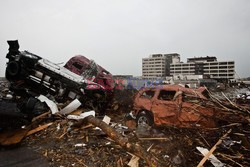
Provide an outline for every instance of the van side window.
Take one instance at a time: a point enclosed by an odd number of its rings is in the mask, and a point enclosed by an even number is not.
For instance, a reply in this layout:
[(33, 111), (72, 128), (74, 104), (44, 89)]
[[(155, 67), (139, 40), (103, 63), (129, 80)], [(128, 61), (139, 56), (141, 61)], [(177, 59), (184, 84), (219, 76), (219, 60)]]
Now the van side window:
[(169, 101), (173, 100), (174, 97), (176, 93), (176, 91), (171, 91), (161, 90), (159, 95), (158, 98), (160, 100), (165, 100)]
[(72, 65), (78, 69), (79, 70), (81, 70), (83, 66), (76, 62), (75, 61)]
[(155, 91), (149, 90), (144, 92), (143, 92), (141, 96), (141, 98), (151, 99), (154, 95), (155, 93)]

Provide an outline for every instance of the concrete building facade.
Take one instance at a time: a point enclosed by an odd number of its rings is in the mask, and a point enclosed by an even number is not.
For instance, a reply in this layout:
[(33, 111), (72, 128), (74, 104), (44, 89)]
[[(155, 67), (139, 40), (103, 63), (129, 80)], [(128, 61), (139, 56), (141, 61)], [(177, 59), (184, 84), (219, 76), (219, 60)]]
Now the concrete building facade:
[(235, 62), (233, 61), (217, 61), (217, 57), (210, 57), (206, 56), (208, 57), (191, 58), (187, 59), (187, 63), (174, 63), (170, 64), (170, 74), (171, 76), (182, 75), (203, 75), (204, 78), (221, 79), (234, 79), (235, 77)]
[(234, 79), (235, 77), (235, 62), (233, 61), (217, 61), (217, 58), (208, 56), (206, 57), (189, 58), (187, 59), (187, 63), (180, 62), (180, 55), (176, 53), (171, 53), (173, 54), (154, 54), (149, 56), (149, 58), (143, 58), (142, 61), (142, 78), (146, 78), (150, 79), (155, 78), (164, 78), (167, 76), (172, 76), (175, 78), (179, 76), (198, 76), (202, 76), (202, 78), (223, 79)]
[(149, 56), (149, 58), (143, 58), (142, 61), (142, 78), (146, 78), (150, 79), (155, 78), (162, 78), (170, 75), (170, 64), (180, 62), (180, 55), (176, 53), (171, 53), (173, 54), (154, 54)]

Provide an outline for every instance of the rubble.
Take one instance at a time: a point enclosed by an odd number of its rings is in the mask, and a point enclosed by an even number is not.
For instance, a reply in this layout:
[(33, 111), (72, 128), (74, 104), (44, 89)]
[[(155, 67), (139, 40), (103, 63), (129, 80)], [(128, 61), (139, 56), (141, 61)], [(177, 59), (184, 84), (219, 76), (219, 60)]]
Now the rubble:
[[(240, 107), (238, 107), (232, 103), (230, 109), (222, 105), (221, 102), (212, 100), (213, 96), (209, 95), (208, 90), (202, 87), (196, 90), (176, 85), (164, 85), (159, 88), (154, 87), (141, 89), (137, 94), (134, 101), (134, 108), (133, 113), (136, 118), (137, 124), (140, 125), (146, 124), (150, 126), (155, 125), (164, 125), (181, 127), (186, 128), (209, 128), (216, 127), (220, 121), (228, 122), (232, 121), (247, 122), (247, 120), (243, 117), (248, 115), (243, 112), (239, 115), (231, 115), (234, 113), (233, 109), (240, 109)], [(243, 111), (245, 109), (241, 109)]]
[(77, 99), (74, 100), (68, 105), (60, 111), (60, 114), (66, 114), (64, 115), (69, 114), (74, 111), (79, 107), (81, 106), (81, 102)]
[[(222, 143), (223, 139), (229, 135), (231, 133), (232, 129), (231, 128), (228, 132), (227, 130), (227, 133), (223, 135), (211, 149), (207, 154), (206, 153), (204, 157), (197, 166), (198, 167), (202, 167), (203, 165), (206, 161), (212, 154), (214, 152), (218, 145)], [(225, 166), (222, 164), (217, 165), (219, 164), (217, 164), (216, 166)]]
[[(214, 165), (212, 166), (218, 167), (222, 167), (226, 165), (224, 164), (219, 160), (212, 154), (210, 155), (208, 160), (212, 162), (211, 163)], [(196, 147), (205, 157), (209, 152), (206, 148), (200, 147)]]
[[(40, 127), (34, 124), (43, 125), (50, 124), (52, 119), (53, 124), (38, 132), (22, 139), (21, 145), (28, 146), (33, 149), (37, 150), (38, 153), (46, 158), (51, 166), (71, 166), (73, 163), (76, 166), (112, 166), (130, 164), (131, 158), (134, 157), (127, 153), (126, 149), (116, 144), (115, 140), (109, 137), (108, 133), (106, 133), (97, 129), (86, 120), (77, 126), (81, 121), (74, 120), (71, 122), (63, 116), (52, 115), (45, 113), (45, 114), (33, 122), (33, 128), (27, 131), (27, 133), (31, 130)], [(211, 148), (228, 129), (232, 128), (232, 131), (229, 135), (232, 141), (242, 141), (242, 143), (233, 145), (229, 148), (225, 148), (222, 143), (212, 154), (224, 164), (235, 166), (237, 162), (244, 166), (249, 166), (249, 150), (250, 146), (249, 139), (248, 124), (235, 123), (229, 126), (222, 125), (212, 129), (206, 129), (192, 130), (174, 127), (148, 127), (143, 129), (145, 130), (126, 131), (126, 137), (130, 143), (136, 143), (142, 147), (148, 154), (152, 154), (157, 160), (158, 166), (196, 166), (202, 158), (202, 155), (197, 151), (195, 151), (197, 147)], [(118, 115), (114, 112), (108, 114), (111, 119), (110, 125), (117, 131), (123, 134), (123, 132), (119, 130), (119, 123), (125, 124), (124, 119), (125, 114)], [(147, 166), (147, 162), (140, 158), (139, 160), (132, 164), (142, 166)], [(229, 156), (234, 156), (233, 161), (228, 160)], [(78, 108), (76, 114), (82, 115)], [(209, 165), (209, 162), (205, 162), (205, 166)], [(86, 110), (82, 110), (82, 113), (86, 113)], [(104, 124), (97, 123), (99, 126)], [(194, 153), (190, 153), (191, 149)], [(103, 120), (101, 116), (100, 121)]]
[[(10, 84), (5, 80), (1, 80), (0, 113), (1, 124), (0, 131), (0, 149), (7, 150), (11, 147), (27, 147), (33, 150), (47, 161), (50, 166), (167, 166), (209, 166), (213, 164), (231, 166), (250, 166), (250, 147), (249, 104), (246, 100), (242, 106), (237, 101), (237, 93), (232, 93), (225, 91), (213, 92), (203, 87), (196, 89), (187, 88), (176, 85), (155, 85), (137, 90), (120, 85), (118, 89), (106, 89), (105, 84), (97, 81), (100, 75), (108, 80), (112, 75), (103, 68), (93, 62), (82, 57), (81, 67), (83, 71), (75, 71), (72, 66), (79, 57), (70, 60), (60, 73), (53, 73), (44, 65), (48, 63), (53, 68), (58, 66), (29, 52), (20, 52), (16, 42), (9, 42), (12, 46), (7, 56), (9, 60), (7, 68), (7, 74)], [(32, 84), (30, 75), (40, 76), (39, 69), (42, 74), (38, 84)], [(65, 72), (73, 76), (77, 76), (78, 80), (65, 78), (60, 75)], [(85, 79), (91, 82), (92, 87), (99, 87), (98, 89), (88, 90), (85, 83)], [(29, 63), (24, 62), (30, 58), (40, 59)], [(48, 76), (57, 79), (52, 82), (46, 79)], [(108, 98), (103, 98), (98, 95), (108, 95), (112, 95)], [(162, 90), (171, 92), (168, 94), (161, 94)], [(154, 113), (149, 115), (151, 119), (148, 119), (148, 112)], [(43, 78), (51, 84), (44, 83)], [(87, 78), (93, 74), (95, 78)], [(80, 80), (84, 82), (79, 84)], [(13, 61), (21, 64), (13, 63)]]

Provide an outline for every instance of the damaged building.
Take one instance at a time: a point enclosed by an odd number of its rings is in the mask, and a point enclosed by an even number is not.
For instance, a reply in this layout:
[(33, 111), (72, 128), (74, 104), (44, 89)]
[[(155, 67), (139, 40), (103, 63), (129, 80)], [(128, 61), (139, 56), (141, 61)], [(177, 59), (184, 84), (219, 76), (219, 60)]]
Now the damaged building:
[(235, 62), (233, 61), (217, 61), (217, 57), (212, 57), (207, 56), (207, 57), (188, 58), (186, 63), (180, 63), (182, 62), (175, 63), (171, 63), (170, 66), (170, 75), (177, 77), (182, 75), (183, 76), (200, 76), (203, 78), (209, 78), (219, 80), (227, 80), (234, 79), (235, 77)]
[(235, 79), (235, 61), (218, 61), (216, 57), (212, 56), (202, 57), (188, 58), (186, 63), (180, 62), (180, 54), (174, 53), (176, 54), (154, 54), (147, 58), (142, 58), (142, 77), (147, 79), (154, 78), (164, 78), (172, 76), (174, 80), (191, 80), (206, 79), (208, 78), (220, 81), (227, 80)]
[(172, 53), (170, 54), (153, 54), (148, 57), (150, 58), (143, 58), (142, 61), (142, 78), (148, 79), (157, 78), (163, 78), (167, 76), (170, 76), (170, 64), (174, 64), (180, 62), (180, 55), (176, 53)]

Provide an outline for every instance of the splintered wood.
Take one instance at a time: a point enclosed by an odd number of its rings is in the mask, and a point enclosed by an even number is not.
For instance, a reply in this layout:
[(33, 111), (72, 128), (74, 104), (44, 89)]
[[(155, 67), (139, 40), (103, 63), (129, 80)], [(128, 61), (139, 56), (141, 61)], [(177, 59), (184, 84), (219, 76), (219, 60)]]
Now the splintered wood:
[(52, 125), (54, 123), (47, 123), (49, 124), (42, 125), (34, 129), (29, 131), (26, 136), (28, 136), (35, 133), (45, 129)]
[(218, 141), (211, 149), (204, 157), (197, 166), (198, 167), (202, 167), (203, 165), (206, 161), (212, 154), (216, 149), (218, 145), (222, 143), (222, 142), (229, 134), (230, 132), (231, 134), (232, 129), (228, 130), (230, 131), (226, 131), (228, 132), (222, 136)]
[(128, 139), (123, 137), (120, 133), (116, 132), (112, 127), (108, 125), (104, 122), (103, 121), (92, 116), (89, 116), (84, 119), (87, 121), (87, 122), (93, 124), (93, 125), (98, 127), (112, 139), (123, 148), (129, 152), (130, 152), (146, 161), (149, 166), (152, 167), (157, 167), (158, 165), (158, 163), (156, 159), (149, 153), (144, 150), (141, 146), (137, 144), (129, 143)]

